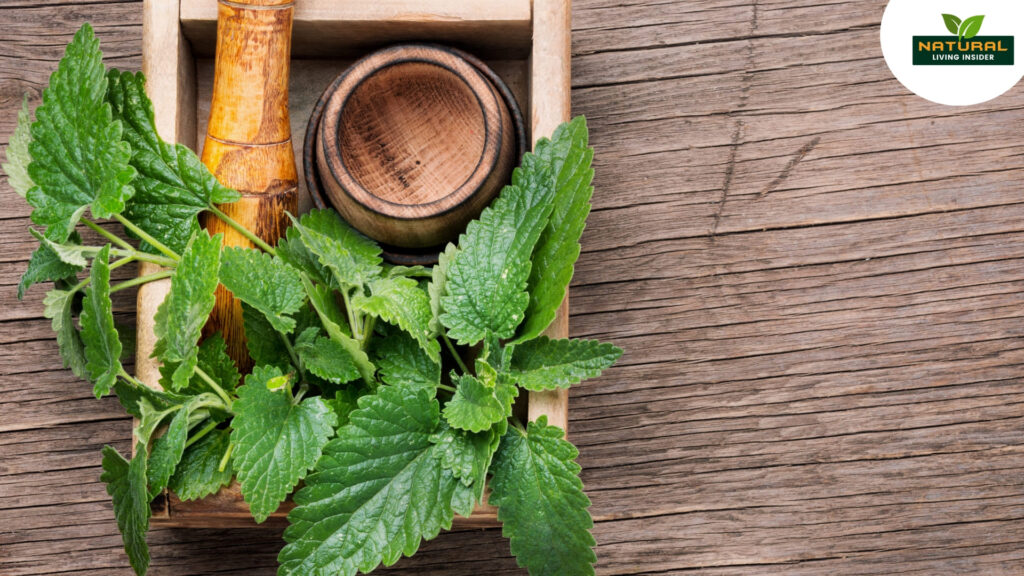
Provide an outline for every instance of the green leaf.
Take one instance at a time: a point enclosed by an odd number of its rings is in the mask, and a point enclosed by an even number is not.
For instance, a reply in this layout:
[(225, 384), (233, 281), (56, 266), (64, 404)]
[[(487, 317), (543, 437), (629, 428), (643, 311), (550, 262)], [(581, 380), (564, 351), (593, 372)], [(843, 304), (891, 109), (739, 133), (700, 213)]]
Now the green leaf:
[(299, 273), (293, 268), (267, 254), (254, 249), (230, 247), (223, 249), (220, 270), (220, 281), (237, 298), (263, 313), (272, 326), (278, 331), (286, 334), (291, 332), (297, 323), (289, 315), (299, 311), (306, 297)]
[(302, 235), (298, 227), (292, 226), (286, 230), (285, 237), (279, 239), (275, 249), (277, 257), (287, 264), (304, 273), (319, 284), (325, 284), (335, 289), (339, 288), (330, 270), (320, 262), (318, 256), (309, 250), (302, 241)]
[(446, 421), (454, 428), (474, 432), (478, 432), (489, 429), (492, 425), (506, 418), (506, 412), (502, 402), (495, 396), (495, 388), (487, 386), (474, 376), (467, 374), (463, 374), (457, 378), (457, 389), (455, 393), (445, 406), (443, 413)]
[(189, 396), (153, 389), (146, 386), (138, 386), (119, 379), (113, 388), (119, 401), (128, 413), (138, 419), (142, 419), (146, 410), (161, 411), (166, 410), (174, 405), (188, 402)]
[(149, 486), (149, 499), (155, 498), (167, 486), (168, 482), (183, 454), (189, 431), (189, 419), (192, 411), (190, 403), (177, 410), (166, 431), (153, 442), (152, 450), (149, 458), (147, 474)]
[(448, 328), (448, 335), (462, 344), (476, 344), (490, 331), (500, 338), (511, 338), (522, 319), (530, 298), (526, 290), (531, 266), (530, 257), (552, 211), (554, 192), (552, 171), (546, 163), (531, 153), (523, 157), (523, 165), (514, 171), (511, 185), (505, 187), (496, 201), (482, 212), (479, 219), (471, 222), (459, 239), (459, 248), (449, 267), (445, 295), (440, 299), (443, 310), (439, 320)]
[(33, 187), (34, 183), (28, 173), (28, 168), (31, 161), (29, 149), (32, 139), (30, 127), (32, 122), (32, 116), (28, 106), (28, 93), (23, 96), (21, 109), (19, 110), (16, 128), (10, 137), (9, 144), (5, 150), (5, 162), (0, 167), (7, 176), (9, 185), (20, 197), (25, 198), (28, 191)]
[(168, 484), (168, 488), (184, 501), (197, 500), (218, 492), (220, 488), (229, 484), (233, 477), (233, 470), (229, 462), (223, 471), (219, 470), (220, 463), (230, 444), (230, 431), (226, 429), (215, 429), (185, 450)]
[[(227, 353), (227, 345), (219, 332), (204, 339), (198, 347), (197, 365), (230, 395), (237, 387), (241, 377), (236, 366)], [(177, 390), (187, 395), (198, 394), (209, 390), (208, 384), (193, 371), (186, 387)], [(161, 375), (160, 386), (166, 390), (171, 389), (173, 376), (179, 369), (179, 365), (174, 363), (165, 363), (159, 369)]]
[(51, 326), (56, 335), (57, 342), (64, 366), (71, 369), (76, 376), (83, 379), (88, 379), (89, 374), (85, 352), (85, 347), (80, 334), (73, 321), (73, 308), (75, 291), (55, 289), (48, 292), (44, 299), (44, 317), (51, 319)]
[(388, 277), (430, 278), (432, 277), (431, 269), (420, 265), (409, 266), (395, 265), (385, 265), (386, 275)]
[(567, 388), (585, 379), (599, 376), (603, 370), (609, 368), (622, 355), (622, 350), (613, 345), (592, 340), (574, 339), (551, 340), (544, 336), (515, 346), (509, 372), (518, 385), (532, 391), (552, 390), (556, 388)]
[(580, 116), (558, 127), (550, 140), (540, 139), (535, 148), (535, 155), (552, 168), (555, 191), (553, 210), (534, 251), (529, 282), (530, 302), (526, 311), (526, 318), (519, 331), (518, 341), (525, 341), (536, 337), (550, 325), (565, 297), (581, 249), (579, 243), (591, 205), (593, 171), (591, 167), (593, 149), (588, 146), (588, 133), (585, 117)]
[(476, 371), (476, 375), (484, 385), (490, 388), (495, 387), (499, 374), (496, 368), (492, 366), (488, 361), (493, 354), (488, 350), (489, 344), (485, 339), (484, 351), (474, 360), (474, 366)]
[(302, 282), (312, 305), (324, 328), (332, 338), (339, 334), (347, 337), (351, 337), (347, 320), (344, 313), (338, 303), (335, 292), (327, 284), (314, 284), (304, 277)]
[(297, 331), (298, 335), (294, 340), (293, 344), (295, 347), (308, 346), (312, 346), (322, 331), (319, 326), (309, 326), (300, 331)]
[(347, 323), (338, 307), (334, 294), (329, 287), (322, 285), (315, 285), (304, 277), (302, 281), (305, 290), (324, 327), (330, 338), (344, 347), (355, 363), (364, 381), (368, 383), (373, 382), (375, 368), (359, 342), (350, 336), (346, 328)]
[(432, 397), (440, 381), (441, 371), (440, 363), (429, 356), (411, 336), (396, 327), (386, 325), (378, 327), (381, 337), (373, 339), (372, 356), (382, 381), (388, 385), (428, 389)]
[(370, 239), (364, 236), (344, 222), (334, 210), (314, 210), (297, 219), (293, 217), (294, 227), (300, 232), (303, 243), (307, 249), (318, 257), (320, 263), (332, 271), (338, 284), (344, 287), (360, 287), (383, 273), (380, 247)]
[(505, 417), (512, 416), (512, 410), (515, 400), (519, 394), (519, 390), (509, 374), (500, 372), (488, 362), (492, 360), (501, 360), (501, 366), (505, 366), (504, 354), (491, 353), (489, 349), (491, 345), (485, 344), (484, 353), (475, 360), (476, 377), (488, 388), (493, 389), (493, 394), (502, 407)]
[(358, 408), (358, 399), (371, 393), (366, 387), (357, 385), (351, 385), (335, 392), (334, 397), (326, 401), (336, 414), (338, 419), (338, 427), (344, 426), (348, 424), (351, 413)]
[(94, 393), (98, 399), (109, 392), (122, 368), (119, 358), (122, 350), (118, 334), (114, 324), (110, 291), (109, 245), (103, 247), (94, 259), (90, 274), (91, 282), (86, 288), (80, 320), (82, 328), (81, 336), (85, 346), (85, 355), (89, 374), (94, 383)]
[(103, 446), (102, 474), (100, 480), (105, 483), (108, 494), (112, 497), (114, 514), (131, 565), (137, 575), (142, 576), (146, 573), (150, 559), (146, 538), (151, 514), (146, 475), (147, 459), (145, 447), (140, 445), (130, 463), (126, 460), (113, 447)]
[(29, 229), (30, 234), (40, 242), (40, 247), (45, 248), (52, 252), (56, 255), (57, 259), (66, 264), (81, 269), (88, 265), (88, 261), (80, 247), (80, 236), (77, 243), (71, 238), (77, 236), (77, 232), (73, 232), (66, 243), (61, 243), (55, 242), (47, 238), (43, 234), (32, 228)]
[(959, 28), (958, 33), (961, 38), (965, 40), (969, 40), (976, 36), (980, 31), (985, 15), (979, 15), (968, 18), (962, 22)]
[(283, 371), (291, 370), (291, 359), (281, 340), (282, 336), (270, 323), (263, 314), (254, 308), (242, 302), (243, 319), (247, 349), (255, 365), (269, 365), (278, 367)]
[(356, 309), (381, 319), (400, 328), (413, 337), (431, 359), (440, 362), (440, 347), (430, 328), (431, 315), (429, 298), (426, 292), (420, 288), (415, 280), (407, 277), (378, 278), (369, 283), (370, 297), (358, 292), (351, 300), (352, 306)]
[(504, 437), (491, 469), (493, 475), (489, 503), (497, 507), (503, 535), (510, 539), (512, 552), (516, 557), (518, 566), (527, 568), (532, 576), (549, 576), (571, 574), (575, 576), (593, 575), (596, 558), (593, 549), (595, 541), (590, 533), (593, 523), (587, 509), (591, 505), (578, 476), (581, 467), (574, 462), (579, 453), (574, 446), (563, 439), (565, 433), (557, 427), (547, 425), (547, 418), (543, 415), (538, 421), (529, 423), (525, 434), (513, 427)]
[[(142, 74), (109, 70), (107, 99), (111, 103), (114, 117), (120, 120), (124, 129), (122, 138), (131, 144), (131, 164), (139, 174), (133, 182), (136, 192), (125, 211), (126, 217), (146, 232), (178, 253), (183, 250), (191, 237), (200, 230), (197, 215), (212, 203), (224, 204), (236, 201), (240, 197), (237, 192), (222, 185), (191, 150), (181, 144), (173, 145), (162, 140), (156, 129), (152, 105), (145, 92), (145, 79)], [(143, 242), (142, 249), (151, 249)]]
[(123, 321), (114, 323), (119, 333), (122, 346), (122, 352), (120, 358), (122, 364), (134, 362), (136, 357), (137, 337), (135, 329), (135, 323), (132, 321), (128, 322)]
[(275, 367), (257, 367), (246, 379), (246, 385), (239, 389), (239, 396), (233, 407), (235, 415), (231, 422), (232, 432), (231, 441), (234, 446), (233, 461), (243, 496), (256, 522), (262, 522), (274, 511), (319, 459), (324, 445), (332, 434), (336, 419), (333, 412), (320, 397), (307, 398), (297, 405), (293, 404), (285, 390), (271, 391), (267, 389), (266, 382), (283, 374)]
[(950, 14), (942, 14), (943, 20), (947, 28), (951, 34), (958, 35), (961, 22), (960, 18), (954, 15)]
[[(83, 265), (69, 264), (62, 259), (61, 255), (50, 246), (50, 240), (42, 243), (32, 254), (27, 268), (20, 281), (18, 288), (18, 298), (21, 299), (28, 288), (33, 285), (41, 282), (63, 280), (74, 281), (78, 273), (83, 269)], [(75, 245), (81, 245), (81, 238), (77, 232), (72, 232), (68, 239), (68, 243)]]
[(27, 192), (27, 200), (34, 208), (32, 221), (47, 228), (47, 237), (57, 242), (65, 241), (87, 208), (91, 207), (94, 217), (102, 219), (121, 213), (134, 191), (130, 183), (136, 172), (129, 164), (130, 146), (121, 140), (122, 132), (121, 124), (113, 119), (110, 106), (105, 99), (107, 84), (99, 44), (89, 24), (84, 24), (67, 47), (58, 68), (50, 77), (49, 85), (43, 92), (42, 104), (36, 109), (36, 120), (31, 127), (32, 141), (29, 146), (32, 159), (28, 175), (36, 185)]
[[(483, 349), (477, 361), (483, 361), (494, 370), (501, 372), (507, 371), (511, 363), (511, 358), (516, 345), (501, 346), (500, 341), (497, 337), (490, 333), (485, 337)], [(480, 370), (479, 364), (476, 369)]]
[(296, 345), (295, 349), (302, 361), (305, 368), (317, 376), (335, 384), (342, 384), (358, 378), (360, 374), (350, 353), (340, 344), (329, 338), (317, 337), (313, 342)]
[(165, 363), (173, 363), (177, 365), (171, 378), (171, 389), (179, 391), (188, 385), (198, 361), (197, 343), (201, 335), (201, 331), (215, 304), (214, 292), (218, 284), (222, 238), (221, 233), (211, 237), (204, 231), (199, 231), (190, 241), (182, 254), (171, 279), (170, 291), (157, 310), (154, 321), (154, 332), (157, 337), (153, 354)]
[(474, 504), (482, 500), (486, 483), (486, 477), (494, 455), (507, 428), (507, 420), (503, 419), (493, 427), (480, 433), (472, 433), (458, 430), (444, 425), (441, 430), (430, 438), (438, 447), (442, 466), (449, 471), (467, 487), (473, 487)]
[[(227, 353), (227, 345), (220, 333), (216, 333), (203, 340), (199, 347), (198, 354), (198, 365), (229, 394), (233, 393), (239, 384), (241, 376), (236, 365)], [(206, 386), (192, 388), (193, 393), (202, 390), (207, 390)]]
[(495, 395), (503, 407), (506, 417), (511, 416), (514, 403), (519, 394), (519, 390), (511, 379), (506, 375), (500, 374), (497, 378), (495, 386)]
[(154, 434), (166, 418), (178, 411), (182, 407), (179, 405), (168, 405), (163, 402), (152, 402), (147, 398), (138, 399), (139, 421), (133, 432), (136, 442), (144, 446), (148, 446)]
[(366, 573), (380, 564), (391, 565), (403, 555), (411, 555), (418, 549), (421, 539), (432, 539), (443, 528), (449, 528), (453, 519), (452, 499), (460, 482), (440, 465), (438, 450), (429, 438), (439, 427), (439, 406), (426, 390), (384, 386), (374, 395), (360, 398), (359, 409), (352, 413), (350, 421), (327, 446), (315, 472), (306, 479), (305, 486), (294, 497), (297, 506), (289, 515), (290, 525), (283, 536), (288, 543), (279, 555), (279, 575), (330, 574), (340, 576), (352, 576), (358, 571)]
[(430, 328), (433, 336), (440, 336), (443, 332), (444, 328), (440, 320), (443, 309), (441, 305), (441, 298), (445, 295), (448, 272), (451, 262), (458, 250), (455, 244), (449, 243), (444, 251), (439, 254), (437, 263), (432, 269), (431, 281), (428, 287), (428, 293), (430, 300), (431, 315)]
[(475, 495), (475, 491), (473, 487), (464, 485), (461, 482), (457, 483), (453, 494), (451, 507), (454, 513), (466, 518), (470, 517), (477, 503), (477, 499)]
[(206, 203), (222, 204), (236, 202), (241, 197), (238, 192), (221, 184), (190, 149), (179, 144), (170, 144), (163, 140), (157, 131), (152, 103), (145, 91), (146, 79), (141, 72), (134, 73), (110, 69), (108, 73), (109, 86), (107, 95), (116, 118), (122, 122), (124, 129), (123, 139), (130, 143), (133, 153), (133, 161), (148, 154), (156, 155), (155, 160), (162, 162), (162, 166), (153, 166), (158, 171), (154, 174), (139, 174), (140, 179), (154, 178), (164, 181), (171, 189), (165, 189), (165, 194), (173, 198), (190, 197)]

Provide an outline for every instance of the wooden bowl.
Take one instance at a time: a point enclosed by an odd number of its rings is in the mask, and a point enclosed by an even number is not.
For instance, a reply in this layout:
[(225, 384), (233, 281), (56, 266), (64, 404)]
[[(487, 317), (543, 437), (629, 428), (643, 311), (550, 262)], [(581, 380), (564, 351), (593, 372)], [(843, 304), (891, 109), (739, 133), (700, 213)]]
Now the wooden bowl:
[(316, 205), (325, 206), (324, 197), (356, 228), (380, 242), (412, 255), (423, 252), (429, 260), (433, 249), (455, 238), (469, 220), (477, 216), (507, 181), (526, 144), (522, 116), (508, 88), (482, 62), (457, 49), (425, 44), (405, 44), (378, 51), (355, 63), (329, 86), (315, 107), (307, 130), (304, 166), (307, 184)]

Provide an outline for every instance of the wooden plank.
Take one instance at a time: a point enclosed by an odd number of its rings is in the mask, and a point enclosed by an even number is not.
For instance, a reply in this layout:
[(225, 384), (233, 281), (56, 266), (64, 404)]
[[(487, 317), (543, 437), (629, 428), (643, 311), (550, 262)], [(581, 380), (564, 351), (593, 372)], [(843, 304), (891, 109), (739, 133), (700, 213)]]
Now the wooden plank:
[[(374, 47), (398, 42), (428, 39), (438, 42), (471, 46), (482, 56), (505, 55), (517, 56), (528, 52), (531, 38), (531, 0), (515, 0), (502, 2), (446, 0), (435, 0), (428, 3), (411, 0), (388, 0), (372, 2), (339, 2), (332, 0), (305, 0), (296, 3), (293, 28), (293, 54), (298, 57), (325, 57), (350, 56)], [(181, 26), (201, 56), (212, 56), (217, 4), (204, 0), (181, 0)]]
[[(142, 69), (147, 78), (146, 91), (153, 104), (155, 124), (159, 133), (167, 142), (184, 143), (194, 142), (196, 137), (196, 120), (194, 116), (182, 112), (194, 109), (196, 95), (195, 64), (188, 41), (183, 37), (178, 20), (178, 0), (144, 0), (143, 5), (143, 56)], [(137, 294), (136, 367), (135, 377), (148, 385), (158, 388), (160, 362), (151, 356), (155, 345), (154, 319), (157, 309), (170, 291), (170, 278), (142, 285)], [(158, 272), (161, 267), (143, 262), (139, 267), (139, 276)]]
[[(877, 27), (884, 1), (758, 3), (577, 0), (574, 10), (574, 110), (588, 115), (597, 152), (595, 204), (573, 285), (572, 336), (609, 338), (628, 352), (606, 376), (573, 389), (570, 420), (596, 522), (600, 574), (839, 575), (1019, 574), (1024, 547), (1021, 371), (1024, 361), (1020, 333), (1024, 279), (1024, 212), (1015, 191), (1024, 162), (1015, 128), (1021, 123), (1021, 90), (966, 111), (933, 106), (910, 95), (889, 76), (877, 53)], [(129, 570), (99, 474), (99, 449), (105, 442), (127, 452), (128, 421), (114, 399), (94, 400), (87, 385), (61, 369), (36, 288), (20, 303), (11, 289), (31, 250), (24, 203), (0, 180), (0, 201), (9, 210), (0, 220), (0, 311), (0, 411), (0, 573), (127, 575)], [(10, 132), (23, 88), (35, 96), (82, 16), (91, 19), (120, 66), (138, 67), (139, 4), (84, 4), (60, 11), (25, 6), (0, 10), (7, 34), (0, 41), (0, 141)], [(157, 529), (151, 535), (155, 574), (274, 574), (280, 543), (278, 530)], [(520, 574), (498, 530), (446, 533), (384, 572), (391, 574)], [(766, 197), (758, 198), (815, 135), (822, 139)], [(716, 233), (710, 235), (730, 165), (733, 177)], [(844, 56), (819, 49), (824, 41), (843, 43)], [(131, 299), (116, 304), (129, 320)], [(966, 118), (973, 129), (968, 138), (959, 127)]]

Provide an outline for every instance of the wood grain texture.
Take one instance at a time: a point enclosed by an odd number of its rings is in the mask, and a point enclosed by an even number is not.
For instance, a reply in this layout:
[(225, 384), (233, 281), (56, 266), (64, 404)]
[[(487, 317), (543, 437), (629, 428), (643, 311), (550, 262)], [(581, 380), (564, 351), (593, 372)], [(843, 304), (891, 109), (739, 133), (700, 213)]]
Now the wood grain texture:
[[(154, 501), (152, 506), (154, 525), (167, 525), (177, 528), (236, 528), (248, 530), (254, 529), (254, 522), (248, 506), (242, 498), (240, 485), (235, 481), (214, 495), (197, 501), (182, 501), (175, 494), (168, 492)], [(469, 518), (456, 516), (453, 525), (454, 530), (493, 528), (497, 525), (497, 509), (485, 504), (478, 504)], [(295, 506), (291, 499), (287, 499), (275, 512), (268, 516), (263, 527), (282, 531), (287, 525), (287, 515)], [(489, 488), (485, 493), (489, 495)]]
[[(567, 0), (534, 0), (534, 42), (529, 59), (531, 112), (530, 123), (534, 142), (539, 136), (552, 134), (559, 124), (571, 119), (571, 97), (570, 93), (571, 73), (571, 2)], [(560, 427), (569, 435), (569, 389), (557, 389), (552, 391), (529, 392), (528, 418), (532, 421), (546, 415), (549, 424)], [(570, 337), (568, 298), (568, 292), (550, 326), (545, 330), (544, 335), (557, 339)]]
[[(600, 574), (808, 575), (1019, 575), (1024, 565), (1024, 344), (1024, 208), (1017, 185), (1024, 177), (1024, 148), (1019, 135), (1024, 99), (1021, 87), (987, 104), (957, 110), (930, 104), (908, 93), (888, 72), (877, 48), (883, 0), (820, 2), (576, 0), (573, 10), (573, 113), (587, 114), (596, 153), (595, 203), (573, 287), (572, 336), (611, 339), (628, 351), (617, 368), (571, 391), (570, 425), (595, 513)], [(99, 448), (106, 443), (127, 453), (130, 423), (114, 399), (100, 400), (61, 366), (36, 287), (19, 303), (13, 292), (31, 249), (26, 206), (0, 181), (0, 244), (0, 403), (0, 574), (129, 575), (107, 496), (99, 481)], [(81, 19), (92, 20), (114, 65), (138, 68), (141, 9), (138, 3), (96, 2), (52, 7), (19, 1), (0, 9), (0, 136), (9, 134), (24, 90), (38, 103), (40, 89)], [(280, 532), (268, 530), (156, 529), (152, 536), (155, 575), (274, 575)], [(498, 530), (446, 533), (382, 574), (520, 575)], [(134, 298), (117, 293), (117, 321), (133, 321)]]
[[(396, 43), (431, 39), (437, 42), (477, 46), (488, 56), (511, 54), (516, 57), (528, 54), (531, 40), (531, 0), (506, 0), (502, 2), (467, 0), (376, 0), (372, 2), (342, 2), (335, 0), (301, 0), (295, 4), (293, 53), (299, 57), (359, 57), (371, 49)], [(204, 57), (212, 55), (216, 9), (213, 3), (206, 0), (182, 0), (180, 14), (185, 34)]]

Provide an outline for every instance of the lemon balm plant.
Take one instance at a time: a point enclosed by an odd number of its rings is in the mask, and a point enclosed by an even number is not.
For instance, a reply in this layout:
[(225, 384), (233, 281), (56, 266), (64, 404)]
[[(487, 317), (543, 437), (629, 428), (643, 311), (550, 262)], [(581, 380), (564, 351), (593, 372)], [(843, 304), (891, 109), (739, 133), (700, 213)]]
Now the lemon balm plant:
[[(159, 139), (142, 75), (105, 69), (93, 30), (86, 24), (74, 35), (33, 116), (24, 103), (3, 164), (10, 185), (32, 205), (33, 234), (40, 242), (19, 285), (19, 297), (34, 283), (54, 282), (43, 303), (66, 367), (92, 383), (96, 397), (113, 393), (138, 422), (131, 461), (109, 446), (102, 450), (102, 474), (131, 565), (141, 575), (149, 566), (147, 539), (151, 500), (167, 488), (186, 500), (204, 498), (237, 478), (255, 521), (264, 521), (299, 484), (279, 560), (279, 575), (355, 574), (393, 563), (451, 525), (454, 513), (467, 516), (484, 497), (485, 481), (517, 561), (535, 575), (594, 574), (592, 525), (573, 446), (545, 418), (523, 424), (511, 410), (519, 391), (564, 388), (598, 375), (621, 355), (618, 347), (589, 340), (551, 340), (541, 335), (554, 318), (573, 273), (592, 191), (591, 151), (583, 117), (563, 125), (523, 158), (510, 183), (430, 269), (385, 265), (379, 247), (328, 210), (298, 216), (276, 247), (267, 245), (215, 207), (238, 199), (238, 193), (221, 185), (188, 148)], [(154, 319), (162, 390), (151, 389), (128, 373), (120, 362), (123, 345), (112, 315), (111, 293), (170, 277), (170, 290)], [(221, 336), (200, 337), (220, 283), (243, 302), (247, 346), (256, 368), (243, 377), (228, 357)], [(198, 226), (198, 214), (214, 213), (261, 249), (230, 248)], [(160, 271), (112, 285), (111, 270), (140, 261), (161, 265)], [(138, 241), (130, 243), (99, 225), (109, 219)], [(77, 227), (92, 229), (106, 244), (85, 245)]]

